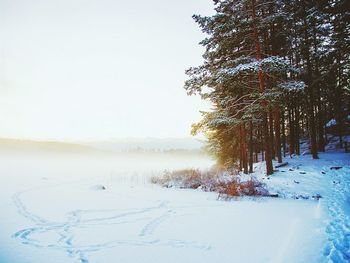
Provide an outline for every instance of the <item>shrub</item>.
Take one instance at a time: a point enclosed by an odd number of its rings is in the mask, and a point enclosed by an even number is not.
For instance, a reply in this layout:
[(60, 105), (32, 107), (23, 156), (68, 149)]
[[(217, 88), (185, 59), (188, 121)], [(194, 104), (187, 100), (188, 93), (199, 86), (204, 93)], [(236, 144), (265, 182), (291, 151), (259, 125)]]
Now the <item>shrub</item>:
[(164, 172), (162, 176), (158, 177), (152, 177), (151, 180), (152, 183), (159, 184), (165, 187), (169, 187), (190, 188), (198, 188), (201, 184), (200, 173), (198, 170), (190, 169), (185, 169), (183, 170), (179, 170), (171, 172), (167, 171)]
[(194, 189), (200, 188), (204, 191), (211, 191), (218, 192), (220, 197), (245, 196), (268, 196), (269, 194), (264, 184), (252, 176), (249, 180), (242, 180), (238, 173), (234, 171), (226, 171), (214, 170), (202, 171), (194, 169), (185, 169), (171, 172), (166, 171), (160, 176), (151, 178), (151, 183), (159, 184), (165, 187), (189, 188)]

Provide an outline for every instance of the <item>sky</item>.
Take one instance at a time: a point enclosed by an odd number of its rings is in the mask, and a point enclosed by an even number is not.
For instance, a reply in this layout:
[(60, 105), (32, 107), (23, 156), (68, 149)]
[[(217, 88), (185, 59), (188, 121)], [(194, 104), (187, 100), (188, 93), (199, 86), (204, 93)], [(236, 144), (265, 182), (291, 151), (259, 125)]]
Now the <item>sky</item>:
[(198, 97), (188, 97), (182, 86), (187, 77), (184, 72), (187, 68), (201, 64), (204, 49), (197, 43), (205, 37), (191, 17), (194, 14), (210, 15), (213, 8), (212, 0), (129, 0), (0, 0), (0, 137), (33, 139), (78, 140), (142, 137), (185, 137), (190, 135), (190, 125), (200, 119), (199, 110), (207, 109), (209, 105)]

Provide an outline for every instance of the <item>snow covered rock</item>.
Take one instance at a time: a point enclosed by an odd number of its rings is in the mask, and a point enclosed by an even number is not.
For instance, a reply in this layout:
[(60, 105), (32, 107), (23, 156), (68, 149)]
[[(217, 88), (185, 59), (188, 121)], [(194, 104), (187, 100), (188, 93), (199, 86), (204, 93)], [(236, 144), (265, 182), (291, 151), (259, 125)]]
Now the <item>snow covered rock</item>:
[(97, 185), (91, 186), (90, 189), (92, 190), (99, 191), (106, 190), (106, 187), (104, 185), (98, 184)]

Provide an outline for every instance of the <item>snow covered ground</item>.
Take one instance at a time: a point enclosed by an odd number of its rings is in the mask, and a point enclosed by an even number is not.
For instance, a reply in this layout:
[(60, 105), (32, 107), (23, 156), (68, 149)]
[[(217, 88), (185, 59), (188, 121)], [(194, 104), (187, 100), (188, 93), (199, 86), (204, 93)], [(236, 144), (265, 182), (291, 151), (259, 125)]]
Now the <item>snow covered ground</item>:
[[(336, 262), (345, 262), (349, 247), (349, 155), (325, 154), (317, 161), (310, 160), (310, 156), (288, 160), (289, 164), (269, 179), (261, 179), (267, 182), (271, 191), (285, 193), (285, 198), (266, 198), (252, 199), (244, 198), (228, 201), (217, 200), (217, 194), (203, 192), (199, 190), (167, 189), (147, 183), (149, 177), (165, 169), (196, 168), (205, 168), (213, 164), (211, 160), (203, 156), (150, 156), (134, 155), (130, 157), (86, 154), (0, 153), (0, 262), (12, 263), (43, 262), (57, 263), (128, 262), (206, 262), (328, 262), (329, 258)], [(299, 195), (319, 194), (323, 197), (319, 199), (290, 198)], [(331, 170), (330, 166), (343, 166), (337, 170)]]
[(323, 251), (324, 261), (337, 262), (350, 262), (350, 154), (335, 152), (330, 153), (319, 153), (320, 160), (312, 160), (310, 155), (289, 157), (285, 160), (289, 165), (277, 169), (278, 171), (269, 178), (263, 175), (262, 171), (265, 168), (260, 164), (257, 165), (256, 177), (264, 181), (268, 186), (269, 192), (277, 192), (281, 197), (299, 199), (314, 199), (317, 204), (316, 217), (320, 219), (326, 226), (324, 230), (327, 236), (327, 240), (324, 245)]

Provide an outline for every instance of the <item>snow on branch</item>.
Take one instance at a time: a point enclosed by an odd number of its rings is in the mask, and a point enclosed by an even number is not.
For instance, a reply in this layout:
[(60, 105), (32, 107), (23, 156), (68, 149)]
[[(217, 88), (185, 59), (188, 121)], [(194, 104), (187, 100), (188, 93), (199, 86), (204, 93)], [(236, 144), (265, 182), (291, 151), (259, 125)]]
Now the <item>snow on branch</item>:
[(279, 84), (279, 88), (289, 91), (300, 91), (304, 90), (306, 86), (304, 82), (302, 81), (286, 81), (288, 82), (281, 83)]
[(242, 63), (234, 67), (230, 68), (226, 68), (219, 72), (223, 77), (228, 76), (236, 76), (241, 74), (256, 73), (260, 70), (267, 73), (278, 73), (293, 72), (297, 72), (298, 70), (290, 64), (291, 63), (287, 60), (278, 56), (271, 56), (261, 60), (251, 59), (251, 61), (247, 63)]

